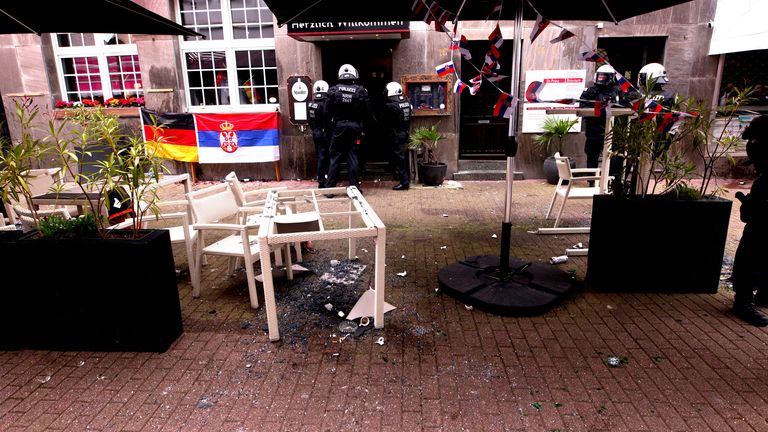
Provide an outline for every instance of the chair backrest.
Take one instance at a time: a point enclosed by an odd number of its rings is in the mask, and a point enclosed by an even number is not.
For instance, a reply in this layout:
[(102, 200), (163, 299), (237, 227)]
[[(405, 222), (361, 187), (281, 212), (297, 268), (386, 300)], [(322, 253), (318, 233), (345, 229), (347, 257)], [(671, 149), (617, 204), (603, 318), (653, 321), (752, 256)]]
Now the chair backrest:
[(564, 156), (560, 156), (559, 152), (556, 152), (554, 156), (559, 176), (563, 180), (572, 180), (572, 175), (569, 158)]
[(225, 179), (230, 185), (237, 201), (239, 206), (243, 206), (246, 201), (245, 193), (239, 180), (235, 172), (233, 171), (226, 175)]
[(26, 181), (33, 196), (48, 193), (53, 185), (58, 184), (63, 184), (64, 181), (62, 173), (60, 168), (48, 168), (44, 169), (34, 169), (27, 171)]
[(188, 193), (187, 198), (193, 213), (194, 223), (214, 223), (232, 217), (237, 216), (239, 209), (235, 194), (232, 190), (229, 183), (221, 183), (199, 190)]

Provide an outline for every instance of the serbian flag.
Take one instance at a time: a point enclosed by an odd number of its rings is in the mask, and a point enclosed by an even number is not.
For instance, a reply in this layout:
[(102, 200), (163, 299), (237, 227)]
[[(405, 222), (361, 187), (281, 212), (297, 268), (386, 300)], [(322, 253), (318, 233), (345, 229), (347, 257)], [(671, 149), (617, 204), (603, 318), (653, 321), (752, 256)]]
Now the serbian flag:
[(644, 122), (653, 119), (656, 115), (658, 113), (662, 111), (663, 107), (659, 104), (651, 100), (645, 105), (645, 109), (643, 113), (638, 117), (638, 122)]
[(504, 41), (498, 24), (497, 25), (490, 35), (489, 34), (488, 38), (492, 45), (496, 47), (497, 49), (500, 48)]
[(435, 67), (436, 72), (438, 76), (442, 77), (451, 73), (455, 73), (455, 67), (452, 61), (447, 62), (439, 65)]
[(622, 91), (622, 92), (626, 93), (629, 89), (631, 86), (630, 82), (623, 77), (623, 75), (616, 71), (615, 76), (618, 84)]
[(550, 41), (552, 44), (563, 41), (567, 39), (575, 36), (575, 34), (570, 31), (566, 29), (563, 29), (559, 35)]
[(198, 133), (199, 163), (236, 163), (279, 161), (278, 129), (278, 115), (275, 111), (270, 113), (208, 114), (194, 114)]
[(514, 98), (509, 94), (502, 92), (501, 96), (495, 104), (493, 113), (495, 117), (508, 118), (511, 116), (512, 110), (512, 103), (514, 103)]
[(178, 113), (159, 113), (141, 108), (142, 130), (150, 151), (154, 151), (158, 157), (186, 162), (198, 162), (198, 156), (197, 137), (195, 131), (194, 119), (192, 114)]
[(588, 50), (590, 51), (582, 52), (580, 58), (585, 61), (598, 63), (603, 63), (606, 61), (605, 60), (600, 54), (593, 50)]
[(450, 50), (459, 50), (463, 58), (470, 61), (472, 57), (469, 50), (467, 38), (463, 35), (458, 39), (454, 39), (451, 43)]
[(550, 21), (541, 15), (537, 15), (537, 18), (532, 30), (530, 37), (531, 42), (533, 42), (545, 29), (550, 23)]
[(662, 121), (658, 124), (657, 128), (657, 132), (665, 132), (669, 130), (673, 127), (676, 122), (680, 120), (680, 114), (676, 112), (672, 112), (668, 113), (664, 113), (662, 117)]

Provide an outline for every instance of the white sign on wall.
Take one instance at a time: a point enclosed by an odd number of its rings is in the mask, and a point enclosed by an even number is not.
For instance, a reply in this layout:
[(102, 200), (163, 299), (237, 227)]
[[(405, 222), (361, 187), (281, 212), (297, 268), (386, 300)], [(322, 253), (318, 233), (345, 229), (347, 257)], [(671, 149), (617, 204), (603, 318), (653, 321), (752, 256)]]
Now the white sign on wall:
[[(578, 102), (571, 104), (565, 104), (545, 101), (550, 101), (566, 99), (578, 99), (585, 89), (586, 69), (577, 70), (531, 70), (526, 72), (525, 85), (526, 92), (523, 105), (522, 133), (539, 133), (543, 132), (541, 125), (547, 115), (545, 110), (552, 109), (578, 107)], [(571, 130), (578, 133), (581, 129), (581, 120), (574, 114), (564, 114), (556, 116), (571, 119), (580, 120)], [(537, 100), (546, 102), (534, 102)]]

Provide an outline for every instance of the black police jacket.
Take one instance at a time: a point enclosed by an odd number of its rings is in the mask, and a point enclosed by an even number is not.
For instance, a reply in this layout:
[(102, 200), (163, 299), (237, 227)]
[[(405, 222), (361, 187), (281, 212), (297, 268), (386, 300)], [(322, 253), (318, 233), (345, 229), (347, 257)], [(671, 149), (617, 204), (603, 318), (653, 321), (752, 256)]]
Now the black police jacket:
[(370, 118), (371, 108), (369, 96), (367, 90), (363, 87), (359, 85), (351, 83), (339, 83), (330, 88), (327, 95), (326, 115), (329, 117), (330, 121), (335, 123), (342, 122), (350, 122), (362, 124), (367, 123)]
[(313, 100), (309, 102), (307, 106), (308, 120), (309, 125), (314, 135), (324, 135), (327, 133), (326, 102), (325, 94), (321, 93), (315, 93)]
[(407, 135), (410, 128), (411, 106), (408, 100), (402, 95), (397, 95), (395, 96), (389, 96), (384, 107), (384, 114), (383, 119), (386, 125), (386, 129), (397, 135)]
[[(594, 101), (598, 101), (604, 106), (609, 103), (616, 104), (623, 104), (623, 100), (620, 89), (616, 86), (607, 87), (603, 86), (594, 85), (584, 90), (580, 97), (579, 106), (583, 108), (590, 108), (595, 106)], [(603, 139), (605, 124), (605, 117), (584, 117), (582, 120), (585, 126), (585, 134), (587, 139)]]

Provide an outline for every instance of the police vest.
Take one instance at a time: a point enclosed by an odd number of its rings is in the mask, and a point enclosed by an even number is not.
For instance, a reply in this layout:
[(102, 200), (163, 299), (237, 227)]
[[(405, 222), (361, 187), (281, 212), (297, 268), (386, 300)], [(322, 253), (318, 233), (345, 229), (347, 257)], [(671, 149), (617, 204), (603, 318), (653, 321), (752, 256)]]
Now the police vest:
[(408, 133), (410, 126), (411, 106), (407, 99), (402, 95), (398, 95), (396, 96), (390, 96), (387, 105), (388, 110), (390, 110), (392, 118), (392, 127), (395, 133)]
[(330, 89), (328, 93), (328, 110), (327, 114), (336, 122), (341, 121), (362, 122), (367, 114), (367, 108), (366, 104), (367, 98), (367, 91), (364, 87), (354, 84), (337, 84)]
[(325, 117), (324, 119), (325, 109), (325, 100), (324, 94), (320, 93), (315, 95), (312, 101), (307, 104), (308, 122), (312, 131), (322, 131), (324, 127)]

